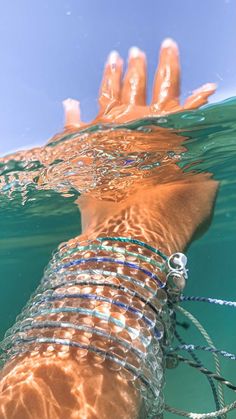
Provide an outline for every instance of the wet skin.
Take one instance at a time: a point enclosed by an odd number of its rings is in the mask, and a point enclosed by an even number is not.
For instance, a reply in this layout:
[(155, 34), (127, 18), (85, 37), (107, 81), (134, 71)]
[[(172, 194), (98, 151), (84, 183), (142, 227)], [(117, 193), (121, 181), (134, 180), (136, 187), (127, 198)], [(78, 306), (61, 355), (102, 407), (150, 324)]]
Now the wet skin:
[[(158, 169), (154, 180), (148, 182), (143, 179), (135, 179), (131, 187), (119, 185), (119, 179), (114, 187), (118, 190), (123, 187), (123, 193), (114, 200), (114, 191), (106, 190), (102, 182), (96, 189), (87, 192), (77, 200), (82, 216), (82, 235), (70, 240), (72, 246), (87, 238), (92, 239), (102, 235), (131, 236), (153, 245), (169, 255), (176, 251), (184, 251), (197, 232), (210, 221), (218, 185), (207, 172), (192, 176), (182, 173), (180, 168), (174, 162), (166, 168)], [(106, 361), (100, 364), (89, 363), (89, 358), (82, 358), (77, 351), (64, 352), (59, 350), (50, 354), (40, 350), (15, 359), (7, 364), (1, 372), (0, 395), (0, 419), (49, 419), (76, 418), (91, 419), (122, 418), (126, 419), (138, 417), (140, 406), (139, 396), (133, 385), (108, 368)], [(145, 54), (137, 48), (131, 49), (126, 73), (122, 82), (122, 60), (116, 52), (111, 53), (106, 64), (99, 97), (100, 108), (97, 118), (90, 124), (103, 123), (121, 123), (146, 117), (158, 116), (181, 111), (194, 109), (206, 103), (209, 96), (215, 89), (214, 84), (208, 84), (197, 90), (181, 106), (179, 100), (180, 70), (178, 49), (173, 40), (164, 40), (161, 48), (159, 64), (153, 86), (153, 97), (150, 105), (146, 105), (146, 61)], [(68, 100), (64, 102), (65, 108), (65, 132), (75, 132), (87, 125), (80, 120), (78, 101)], [(19, 160), (37, 157), (40, 161), (53, 159), (45, 149), (38, 148), (7, 157)], [(163, 131), (157, 131), (156, 137), (163, 138), (162, 147), (167, 149), (171, 141), (178, 147), (182, 147), (181, 138), (167, 131), (163, 137)], [(111, 146), (115, 149), (122, 147), (119, 135), (113, 132)], [(63, 152), (63, 143), (54, 149), (54, 156)], [(80, 185), (80, 179), (73, 179), (75, 187)], [(92, 169), (90, 157), (88, 157), (88, 171)], [(169, 176), (171, 181), (161, 182), (162, 178)], [(75, 142), (73, 147), (79, 150), (80, 142)], [(133, 133), (134, 148), (138, 134)], [(99, 134), (96, 140), (103, 141)], [(60, 138), (61, 133), (51, 140)]]

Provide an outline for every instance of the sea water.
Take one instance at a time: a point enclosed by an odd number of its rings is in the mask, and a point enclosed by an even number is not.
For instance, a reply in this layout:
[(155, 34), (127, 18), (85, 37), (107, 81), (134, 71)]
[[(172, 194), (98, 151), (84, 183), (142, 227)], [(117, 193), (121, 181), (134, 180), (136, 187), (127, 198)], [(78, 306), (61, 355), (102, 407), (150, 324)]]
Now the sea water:
[[(38, 176), (44, 169), (42, 163), (35, 161), (21, 163), (11, 158), (10, 163), (2, 162), (0, 166), (0, 300), (0, 337), (2, 338), (6, 330), (10, 327), (36, 287), (53, 252), (60, 243), (80, 234), (81, 230), (80, 214), (75, 201), (84, 190), (84, 186), (89, 179), (84, 178), (78, 188), (72, 187), (61, 179), (59, 187), (56, 181), (50, 182), (41, 182), (39, 187)], [(184, 151), (179, 152), (177, 164), (185, 171), (212, 172), (214, 177), (221, 182), (211, 225), (207, 232), (192, 244), (187, 253), (188, 258), (189, 278), (184, 294), (208, 296), (236, 301), (235, 249), (236, 238), (236, 99), (232, 98), (220, 103), (206, 106), (196, 111), (186, 112), (159, 118), (136, 121), (132, 123), (114, 127), (118, 129), (142, 133), (148, 138), (157, 127), (169, 129), (173, 133), (184, 137)], [(195, 412), (207, 412), (216, 409), (209, 384), (205, 376), (193, 368), (179, 364), (177, 368), (166, 370), (165, 398), (168, 405)], [(212, 338), (216, 347), (236, 353), (236, 309), (228, 307), (219, 307), (202, 303), (182, 303), (183, 307), (193, 313), (204, 326)], [(179, 332), (186, 343), (206, 345), (192, 324), (186, 329), (179, 327)], [(137, 153), (132, 157), (150, 171), (160, 163), (155, 154)], [(222, 359), (222, 376), (236, 384), (236, 361)], [(198, 356), (207, 368), (214, 370), (212, 355), (198, 352)], [(228, 403), (236, 399), (236, 394), (226, 389), (225, 398)], [(65, 161), (55, 159), (54, 168), (60, 167)], [(103, 132), (104, 126), (95, 126), (92, 131)], [(175, 158), (175, 152), (169, 149), (168, 158)], [(164, 418), (179, 417), (165, 412)], [(236, 417), (234, 410), (226, 416), (232, 418)], [(187, 319), (178, 314), (179, 322)], [(119, 161), (114, 168), (119, 172)], [(115, 159), (120, 160), (120, 156), (116, 153)], [(61, 142), (69, 140), (62, 137)], [(68, 170), (63, 172), (67, 176)]]

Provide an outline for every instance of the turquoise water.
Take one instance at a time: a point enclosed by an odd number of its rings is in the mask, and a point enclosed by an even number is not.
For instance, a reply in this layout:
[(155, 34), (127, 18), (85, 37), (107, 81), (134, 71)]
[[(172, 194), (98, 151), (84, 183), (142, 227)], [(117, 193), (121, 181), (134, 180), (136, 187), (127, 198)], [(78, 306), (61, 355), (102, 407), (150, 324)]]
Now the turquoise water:
[[(0, 200), (0, 246), (1, 274), (0, 313), (1, 317), (0, 332), (1, 337), (14, 320), (38, 284), (45, 267), (57, 245), (81, 232), (80, 216), (75, 200), (91, 180), (82, 173), (80, 186), (77, 190), (68, 182), (63, 184), (63, 178), (53, 177), (53, 182), (44, 172), (44, 182), (38, 183), (39, 172), (45, 171), (44, 165), (35, 160), (21, 164), (11, 159), (11, 163), (1, 163), (0, 172), (1, 191)], [(178, 164), (185, 170), (210, 171), (221, 183), (212, 224), (206, 234), (193, 243), (188, 251), (189, 278), (185, 294), (211, 296), (236, 301), (235, 280), (234, 253), (236, 241), (236, 178), (235, 174), (236, 160), (236, 98), (221, 103), (207, 106), (197, 111), (187, 112), (153, 120), (145, 120), (123, 125), (122, 129), (137, 130), (147, 137), (156, 125), (170, 130), (188, 139), (184, 143), (186, 149), (178, 154)], [(207, 412), (215, 408), (209, 385), (205, 377), (190, 367), (181, 365), (175, 369), (166, 371), (166, 401), (169, 405), (191, 411)], [(216, 346), (231, 352), (236, 352), (236, 335), (235, 331), (236, 309), (213, 306), (202, 303), (183, 303), (183, 307), (191, 311), (204, 325), (213, 339)], [(135, 157), (140, 167), (145, 167), (150, 171), (157, 166), (157, 154), (151, 152), (147, 155), (136, 153)], [(222, 375), (236, 384), (236, 368), (233, 361), (222, 359)], [(199, 343), (201, 338), (192, 325), (187, 330), (180, 331), (186, 342)], [(212, 356), (207, 354), (203, 356), (199, 354), (208, 368), (213, 369)], [(56, 159), (50, 169), (60, 167), (67, 162)], [(234, 401), (235, 394), (226, 390), (226, 402)], [(61, 171), (70, 181), (71, 171), (74, 167), (69, 166), (70, 171)], [(169, 158), (173, 158), (175, 151), (169, 150)], [(164, 418), (174, 418), (174, 415), (166, 413)], [(234, 418), (236, 414), (234, 410), (227, 417)], [(124, 158), (116, 153), (114, 160)], [(95, 126), (94, 131), (104, 129)]]

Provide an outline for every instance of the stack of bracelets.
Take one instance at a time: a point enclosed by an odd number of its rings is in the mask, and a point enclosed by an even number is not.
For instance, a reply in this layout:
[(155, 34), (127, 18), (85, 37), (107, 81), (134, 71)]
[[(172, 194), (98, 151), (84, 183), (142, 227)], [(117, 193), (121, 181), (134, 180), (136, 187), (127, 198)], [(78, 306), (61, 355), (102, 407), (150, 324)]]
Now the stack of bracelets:
[(110, 368), (136, 385), (144, 402), (145, 415), (150, 418), (162, 414), (164, 409), (163, 390), (165, 362), (165, 348), (170, 347), (175, 331), (175, 306), (184, 287), (187, 276), (186, 264), (187, 258), (183, 253), (176, 253), (169, 257), (146, 243), (132, 238), (122, 237), (99, 237), (94, 240), (80, 242), (76, 239), (59, 247), (46, 269), (41, 283), (12, 328), (8, 330), (1, 345), (1, 364), (15, 357), (30, 352), (32, 356), (38, 351), (55, 353), (64, 350), (65, 355), (73, 351), (79, 357), (86, 359), (90, 356), (95, 362), (100, 363), (105, 360)]

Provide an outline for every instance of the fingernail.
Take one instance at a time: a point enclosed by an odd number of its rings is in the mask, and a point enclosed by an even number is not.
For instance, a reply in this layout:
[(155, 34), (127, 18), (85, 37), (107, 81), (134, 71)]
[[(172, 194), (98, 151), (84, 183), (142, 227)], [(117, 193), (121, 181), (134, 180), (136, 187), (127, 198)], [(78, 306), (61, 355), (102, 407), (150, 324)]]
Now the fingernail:
[(176, 42), (171, 38), (168, 38), (164, 39), (164, 40), (161, 45), (162, 48), (174, 48), (178, 50), (178, 46)]
[(143, 53), (142, 52), (138, 47), (134, 46), (130, 48), (129, 51), (129, 58), (136, 58), (140, 57)]
[(208, 91), (215, 90), (217, 88), (217, 84), (215, 83), (208, 83), (204, 84), (201, 88), (201, 91), (207, 92)]
[(80, 102), (78, 100), (70, 98), (65, 99), (63, 102), (62, 102), (65, 109), (68, 110), (76, 110), (78, 111), (80, 106)]
[(63, 102), (65, 117), (65, 128), (66, 126), (79, 125), (80, 123), (80, 103), (79, 101), (74, 99), (69, 98), (63, 101)]
[(199, 88), (196, 89), (192, 92), (196, 94), (197, 93), (210, 92), (216, 90), (217, 86), (217, 84), (215, 83), (207, 83), (205, 84)]
[(119, 54), (116, 50), (112, 50), (114, 51), (111, 51), (108, 57), (107, 62), (108, 64), (112, 66), (112, 65), (116, 64), (119, 58)]

